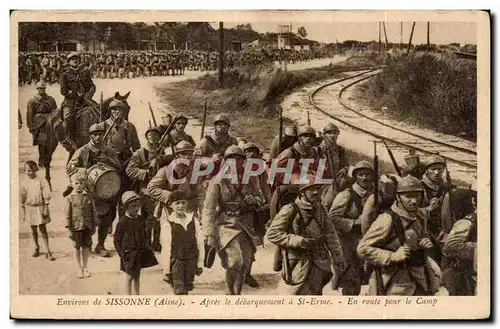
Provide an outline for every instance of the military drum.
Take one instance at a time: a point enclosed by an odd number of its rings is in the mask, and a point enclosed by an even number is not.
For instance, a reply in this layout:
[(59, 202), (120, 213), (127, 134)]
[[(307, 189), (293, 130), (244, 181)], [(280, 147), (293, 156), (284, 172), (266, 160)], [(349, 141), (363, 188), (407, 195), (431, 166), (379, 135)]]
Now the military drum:
[(121, 187), (122, 182), (120, 174), (113, 168), (102, 163), (98, 163), (88, 169), (87, 182), (88, 187), (91, 192), (100, 200), (105, 201), (115, 198), (119, 194)]

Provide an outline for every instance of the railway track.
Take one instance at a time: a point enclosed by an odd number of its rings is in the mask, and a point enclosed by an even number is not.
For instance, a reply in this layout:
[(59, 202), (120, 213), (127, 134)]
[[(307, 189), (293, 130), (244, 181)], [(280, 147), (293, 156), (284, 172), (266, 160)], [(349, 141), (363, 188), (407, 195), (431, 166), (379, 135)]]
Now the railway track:
[[(448, 141), (431, 138), (400, 128), (367, 115), (349, 105), (342, 97), (342, 94), (349, 88), (356, 84), (371, 78), (379, 73), (377, 69), (373, 69), (325, 84), (314, 90), (309, 96), (309, 102), (313, 105), (315, 109), (327, 116), (355, 130), (360, 131), (377, 139), (384, 139), (391, 148), (397, 150), (406, 151), (409, 149), (413, 149), (425, 155), (429, 155), (438, 153), (457, 169), (475, 175), (477, 168), (477, 154), (476, 150)], [(353, 80), (346, 85), (341, 84), (348, 80)], [(333, 100), (342, 106), (334, 106)]]

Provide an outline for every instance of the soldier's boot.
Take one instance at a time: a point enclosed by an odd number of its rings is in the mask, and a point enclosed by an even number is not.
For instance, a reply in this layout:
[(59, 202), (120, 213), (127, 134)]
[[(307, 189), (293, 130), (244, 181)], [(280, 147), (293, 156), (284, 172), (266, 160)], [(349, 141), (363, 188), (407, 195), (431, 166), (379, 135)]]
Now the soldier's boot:
[(95, 250), (96, 254), (97, 254), (102, 257), (111, 257), (111, 253), (104, 247), (105, 240), (108, 234), (108, 231), (109, 227), (98, 226), (98, 243), (96, 246)]
[(252, 277), (251, 273), (252, 263), (249, 267), (247, 271), (246, 272), (245, 280), (245, 284), (253, 288), (257, 288), (259, 287), (259, 283)]
[(227, 270), (226, 268), (226, 280), (227, 294), (230, 295), (236, 295), (235, 289), (235, 285), (237, 280), (238, 272), (238, 270), (236, 270), (228, 268)]

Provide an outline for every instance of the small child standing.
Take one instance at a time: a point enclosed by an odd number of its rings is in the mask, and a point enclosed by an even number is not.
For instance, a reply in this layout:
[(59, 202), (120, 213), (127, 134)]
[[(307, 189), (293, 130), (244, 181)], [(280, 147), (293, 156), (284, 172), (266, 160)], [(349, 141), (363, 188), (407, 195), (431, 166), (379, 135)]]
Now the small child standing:
[(24, 166), (25, 178), (21, 180), (20, 189), (20, 199), (23, 212), (23, 221), (28, 221), (30, 225), (35, 245), (35, 249), (32, 256), (37, 258), (40, 254), (40, 249), (38, 241), (38, 229), (39, 229), (47, 251), (46, 258), (51, 261), (55, 260), (49, 248), (49, 241), (46, 224), (51, 222), (49, 207), (51, 195), (50, 187), (46, 179), (37, 176), (38, 165), (32, 160), (25, 162)]
[(167, 219), (168, 223), (164, 225), (165, 228), (164, 239), (169, 242), (163, 245), (162, 254), (164, 273), (170, 273), (169, 281), (173, 288), (175, 295), (187, 295), (189, 291), (194, 289), (193, 283), (195, 275), (201, 275), (204, 258), (202, 254), (204, 245), (201, 236), (201, 228), (193, 213), (186, 213), (187, 205), (187, 199), (186, 195), (183, 191), (177, 190), (171, 193), (169, 197), (169, 207), (171, 211)]
[(142, 202), (142, 198), (135, 191), (126, 191), (122, 196), (122, 203), (125, 210), (125, 214), (120, 219), (116, 227), (114, 237), (114, 242), (115, 248), (120, 257), (120, 269), (126, 273), (126, 290), (128, 295), (132, 295), (132, 284), (134, 289), (134, 294), (140, 295), (140, 273), (141, 269), (157, 265), (158, 263), (152, 250), (147, 247), (146, 230), (146, 217), (140, 213)]
[(75, 258), (77, 265), (78, 278), (91, 277), (87, 267), (89, 257), (92, 244), (92, 236), (98, 223), (98, 216), (92, 196), (84, 190), (84, 186), (86, 179), (86, 170), (80, 167), (70, 178), (73, 190), (69, 195), (65, 197), (64, 206), (66, 221), (66, 227), (69, 231), (70, 239), (74, 241), (75, 254)]

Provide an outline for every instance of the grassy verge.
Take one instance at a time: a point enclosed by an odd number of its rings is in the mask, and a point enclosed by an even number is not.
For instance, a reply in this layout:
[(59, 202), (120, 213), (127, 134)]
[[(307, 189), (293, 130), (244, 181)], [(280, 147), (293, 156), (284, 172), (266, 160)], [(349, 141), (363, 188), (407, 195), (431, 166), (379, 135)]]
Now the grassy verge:
[(407, 120), (417, 125), (464, 138), (474, 141), (476, 140), (476, 115), (477, 111), (476, 102), (477, 92), (476, 69), (476, 61), (461, 59), (452, 54), (433, 54), (417, 53), (409, 56), (403, 56), (390, 60), (381, 74), (356, 87), (357, 98), (363, 99), (374, 109), (380, 109), (387, 106), (387, 114), (397, 119)]
[[(231, 130), (237, 136), (244, 136), (262, 146), (268, 149), (274, 136), (278, 134), (278, 107), (286, 95), (303, 86), (310, 83), (334, 77), (342, 77), (341, 70), (363, 66), (367, 67), (379, 64), (379, 60), (375, 55), (354, 56), (343, 62), (323, 67), (296, 71), (285, 71), (271, 66), (249, 67), (239, 68), (225, 72), (224, 88), (218, 88), (218, 75), (206, 75), (197, 79), (189, 80), (157, 87), (157, 94), (176, 112), (202, 120), (205, 100), (208, 97), (208, 106), (207, 125), (211, 125), (213, 117), (220, 113), (227, 113), (231, 121)], [(370, 160), (368, 156), (347, 149), (351, 164), (361, 160)], [(390, 173), (394, 171), (390, 163), (380, 163), (381, 173)]]
[(239, 68), (225, 72), (224, 79), (224, 88), (219, 88), (217, 75), (206, 75), (197, 79), (189, 80), (157, 87), (158, 95), (176, 111), (198, 119), (202, 119), (205, 100), (208, 98), (208, 106), (207, 125), (211, 125), (213, 117), (220, 113), (227, 113), (231, 121), (231, 130), (239, 136), (245, 136), (260, 145), (269, 146), (272, 139), (278, 132), (278, 107), (284, 97), (294, 90), (309, 83), (330, 78), (344, 76), (338, 71), (361, 66), (371, 66), (377, 64), (377, 59), (372, 56), (357, 56), (340, 63), (323, 67), (303, 70), (286, 72), (272, 66), (253, 66)]

